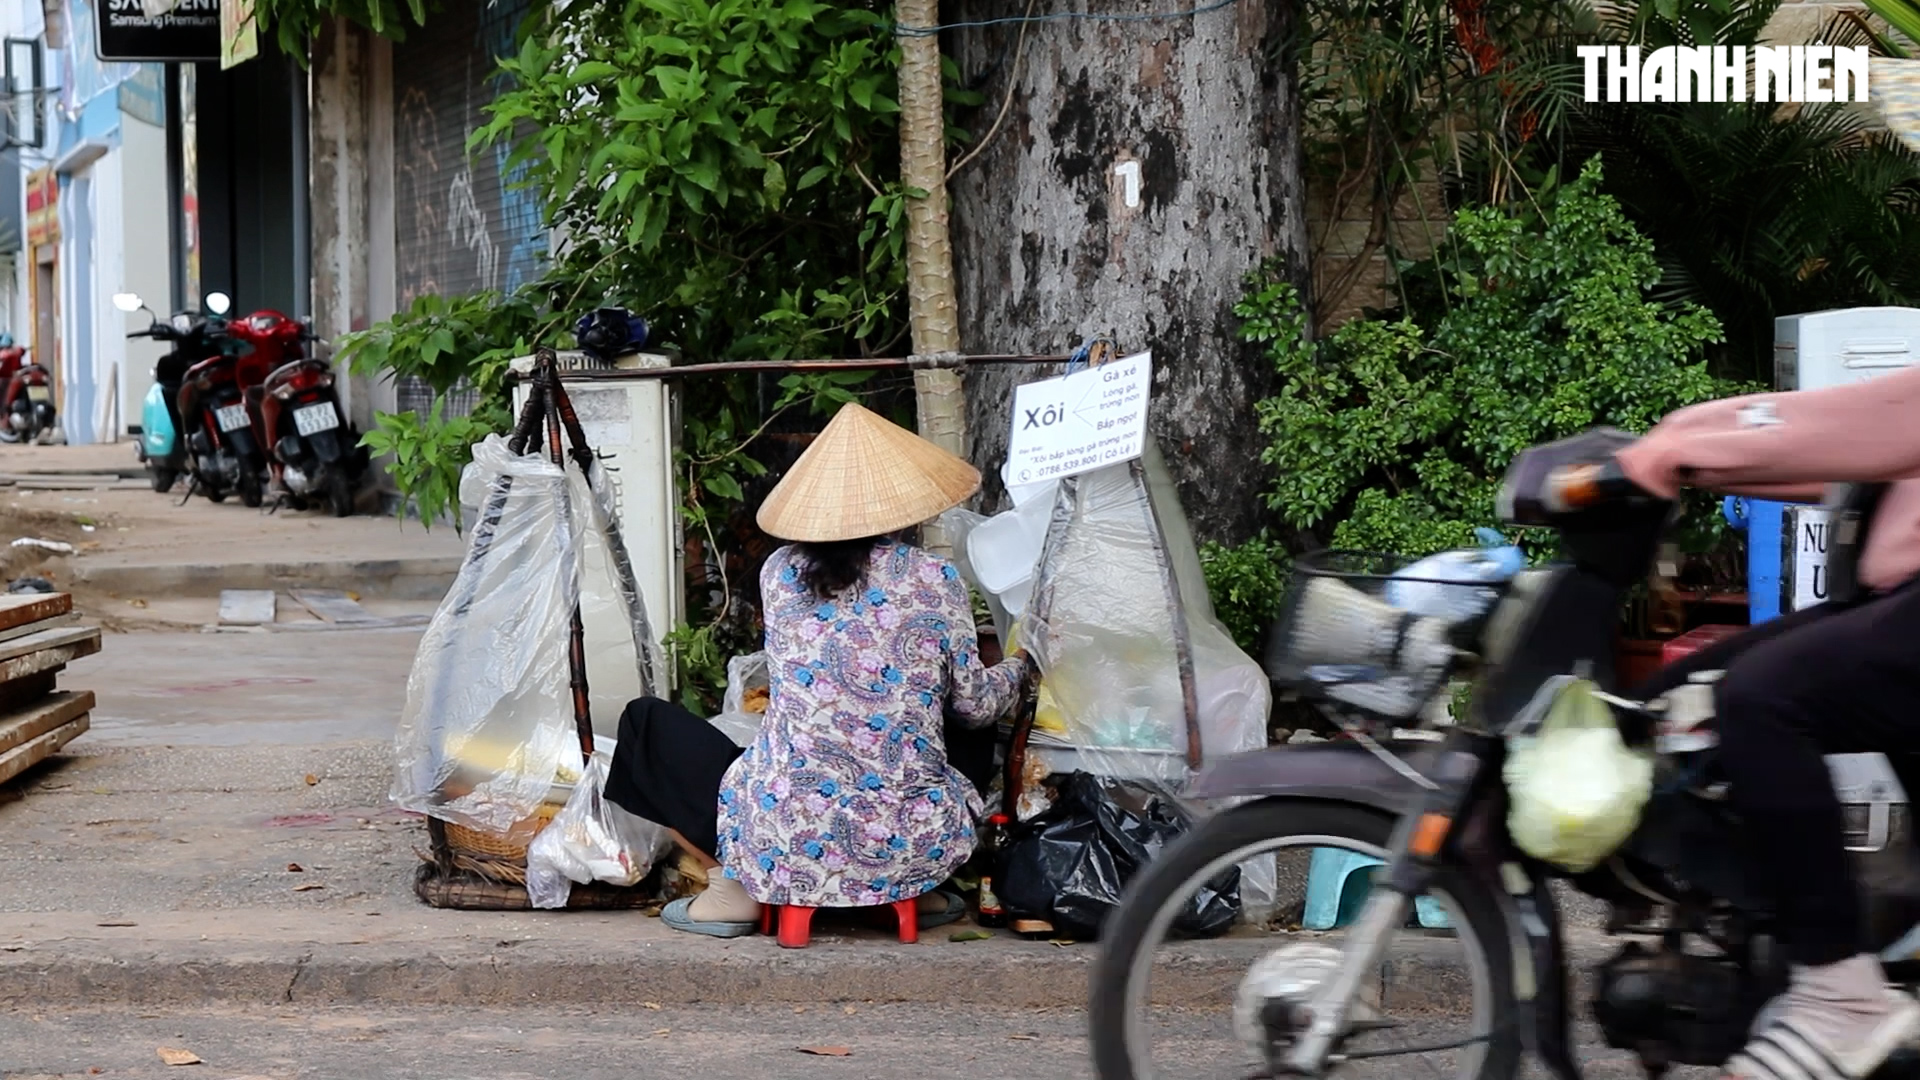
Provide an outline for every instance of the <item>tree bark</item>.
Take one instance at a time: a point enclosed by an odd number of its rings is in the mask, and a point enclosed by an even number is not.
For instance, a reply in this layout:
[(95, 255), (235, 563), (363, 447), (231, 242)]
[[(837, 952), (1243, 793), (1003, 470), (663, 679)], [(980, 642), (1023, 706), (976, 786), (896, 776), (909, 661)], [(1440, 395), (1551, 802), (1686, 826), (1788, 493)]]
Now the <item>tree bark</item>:
[[(899, 93), (902, 185), (925, 192), (924, 197), (908, 196), (906, 249), (909, 314), (913, 351), (920, 356), (959, 352), (960, 334), (957, 316), (946, 175), (944, 98), (939, 41), (934, 35), (919, 35), (900, 38)], [(966, 455), (966, 410), (963, 385), (957, 372), (939, 369), (915, 371), (917, 424), (920, 435), (959, 456)], [(897, 0), (896, 23), (903, 27), (931, 27), (939, 24), (938, 0)], [(923, 540), (932, 551), (950, 555), (950, 541), (936, 524), (923, 529)]]
[[(1022, 48), (1019, 26), (949, 31), (947, 46), (965, 78), (991, 73), (971, 128), (979, 134), (992, 124), (1013, 81), (1011, 108), (992, 142), (952, 180), (962, 339), (968, 351), (1036, 352), (1069, 349), (1092, 335), (1112, 336), (1124, 352), (1152, 349), (1156, 369), (1151, 428), (1179, 482), (1183, 505), (1200, 538), (1238, 542), (1269, 522), (1254, 403), (1271, 392), (1274, 375), (1257, 350), (1240, 342), (1233, 307), (1243, 295), (1245, 274), (1274, 257), (1306, 296), (1308, 243), (1299, 152), (1299, 119), (1292, 75), (1276, 58), (1295, 8), (1266, 0), (1242, 0), (1238, 5), (1186, 18), (1145, 22), (1062, 21), (1027, 24)], [(1038, 373), (984, 369), (967, 373), (972, 460), (987, 467), (987, 504), (1003, 502), (998, 470), (1008, 437), (1013, 385)], [(948, 23), (1019, 15), (1007, 0), (948, 0)], [(1103, 13), (1149, 13), (1175, 7), (1160, 0), (1107, 0), (1093, 8)], [(1138, 186), (1130, 206), (1127, 174), (1136, 169)]]

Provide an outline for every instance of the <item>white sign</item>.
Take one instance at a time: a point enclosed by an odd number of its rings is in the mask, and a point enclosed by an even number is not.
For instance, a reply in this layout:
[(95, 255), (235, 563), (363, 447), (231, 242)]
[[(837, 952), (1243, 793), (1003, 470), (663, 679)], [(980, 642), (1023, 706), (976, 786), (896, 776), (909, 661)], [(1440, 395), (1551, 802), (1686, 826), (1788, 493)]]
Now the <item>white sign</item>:
[(1827, 573), (1830, 516), (1828, 510), (1812, 507), (1788, 507), (1785, 514), (1785, 521), (1790, 532), (1789, 547), (1791, 562), (1791, 610), (1798, 610), (1824, 603), (1830, 594)]
[(1143, 451), (1152, 374), (1151, 352), (1144, 352), (1066, 376), (1020, 385), (1015, 390), (1011, 438), (1009, 444), (1007, 477), (1013, 484), (1029, 484), (1075, 475), (1138, 457)]

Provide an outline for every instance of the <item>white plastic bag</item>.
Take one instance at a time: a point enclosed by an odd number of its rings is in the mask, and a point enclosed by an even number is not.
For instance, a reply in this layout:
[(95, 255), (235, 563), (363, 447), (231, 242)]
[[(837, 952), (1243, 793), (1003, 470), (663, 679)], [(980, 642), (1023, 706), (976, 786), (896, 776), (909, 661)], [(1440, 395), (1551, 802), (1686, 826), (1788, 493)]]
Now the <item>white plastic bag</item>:
[(1615, 718), (1591, 682), (1563, 676), (1544, 686), (1529, 709), (1542, 715), (1536, 733), (1513, 737), (1503, 773), (1510, 800), (1508, 827), (1517, 846), (1529, 855), (1577, 873), (1592, 869), (1629, 839), (1651, 794), (1653, 770), (1652, 756), (1629, 748), (1620, 736)]
[(513, 455), (502, 437), (495, 435), (476, 445), (462, 482), (462, 499), (480, 508), (465, 562), (423, 636), (408, 681), (407, 699), (395, 736), (397, 766), (391, 796), (397, 806), (496, 835), (521, 837), (534, 826), (530, 820), (566, 770), (580, 767), (569, 689), (568, 630), (578, 593), (579, 542), (567, 479), (560, 468), (538, 455)]
[(723, 698), (723, 711), (708, 722), (719, 730), (738, 746), (744, 748), (751, 744), (757, 734), (764, 712), (755, 712), (746, 708), (745, 698), (748, 690), (765, 689), (769, 686), (766, 655), (763, 651), (730, 658), (728, 664), (728, 679)]
[(596, 752), (564, 807), (529, 845), (527, 856), (527, 889), (533, 908), (556, 909), (567, 906), (572, 885), (598, 881), (625, 888), (639, 883), (672, 843), (665, 829), (625, 811), (602, 796), (609, 766), (608, 757)]
[[(1519, 547), (1506, 544), (1497, 532), (1477, 529), (1482, 548), (1444, 551), (1418, 561), (1394, 573), (1384, 588), (1384, 598), (1392, 606), (1424, 616), (1463, 622), (1485, 613), (1499, 597), (1497, 590), (1463, 587), (1482, 583), (1491, 584), (1508, 581), (1526, 565), (1525, 553)], [(1441, 583), (1458, 582), (1459, 586)]]
[(619, 538), (614, 481), (597, 457), (591, 464), (591, 479), (576, 469), (568, 469), (570, 508), (575, 512), (575, 527), (580, 539), (582, 621), (588, 629), (584, 639), (592, 721), (596, 734), (616, 738), (620, 717), (631, 700), (658, 692), (654, 684), (658, 644), (651, 627), (658, 625), (649, 618), (623, 541)]

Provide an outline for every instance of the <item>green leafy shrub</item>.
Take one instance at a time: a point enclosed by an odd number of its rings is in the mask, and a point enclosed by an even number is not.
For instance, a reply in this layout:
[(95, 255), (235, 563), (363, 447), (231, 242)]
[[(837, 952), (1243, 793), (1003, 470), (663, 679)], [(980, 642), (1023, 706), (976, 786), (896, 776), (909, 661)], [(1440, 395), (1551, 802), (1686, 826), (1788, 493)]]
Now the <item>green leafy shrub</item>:
[(378, 415), (375, 428), (363, 437), (363, 443), (376, 453), (393, 457), (389, 468), (404, 496), (399, 511), (402, 517), (411, 506), (428, 528), (444, 515), (451, 515), (456, 529), (460, 528), (459, 482), (464, 467), (471, 461), (471, 446), (493, 431), (493, 424), (476, 417), (445, 417), (445, 395), (437, 395), (426, 418), (411, 412)]
[(1308, 542), (1417, 555), (1471, 543), (1474, 527), (1492, 524), (1494, 486), (1515, 454), (1531, 446), (1605, 423), (1641, 432), (1674, 409), (1740, 389), (1709, 375), (1701, 353), (1721, 332), (1712, 314), (1694, 304), (1660, 304), (1647, 296), (1660, 279), (1652, 245), (1630, 225), (1613, 199), (1599, 193), (1601, 174), (1597, 158), (1564, 187), (1548, 179), (1531, 207), (1469, 209), (1456, 216), (1426, 301), (1398, 320), (1357, 320), (1319, 342), (1309, 340), (1298, 296), (1275, 275), (1259, 276), (1240, 308), (1244, 337), (1264, 344), (1283, 381), (1280, 393), (1258, 405), (1262, 429), (1271, 441), (1261, 458), (1275, 473), (1269, 502)]
[(1264, 532), (1244, 543), (1230, 546), (1211, 541), (1202, 546), (1199, 554), (1206, 585), (1217, 615), (1237, 644), (1257, 659), (1267, 632), (1279, 614), (1289, 578), (1290, 557), (1284, 545)]

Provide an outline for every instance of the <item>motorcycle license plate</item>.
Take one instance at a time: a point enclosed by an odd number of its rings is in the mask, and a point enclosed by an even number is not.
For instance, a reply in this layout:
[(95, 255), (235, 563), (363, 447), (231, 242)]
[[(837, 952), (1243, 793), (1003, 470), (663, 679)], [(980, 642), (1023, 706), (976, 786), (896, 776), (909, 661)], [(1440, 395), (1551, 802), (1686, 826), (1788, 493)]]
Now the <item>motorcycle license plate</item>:
[(40, 385), (27, 386), (27, 394), (30, 401), (37, 402), (51, 402), (53, 398), (51, 387)]
[(215, 410), (216, 416), (220, 429), (224, 432), (230, 432), (242, 429), (248, 426), (249, 420), (247, 412), (243, 405), (228, 405)]
[(335, 408), (331, 402), (322, 402), (297, 409), (294, 414), (297, 429), (301, 436), (309, 436), (325, 431), (336, 429), (340, 423)]

